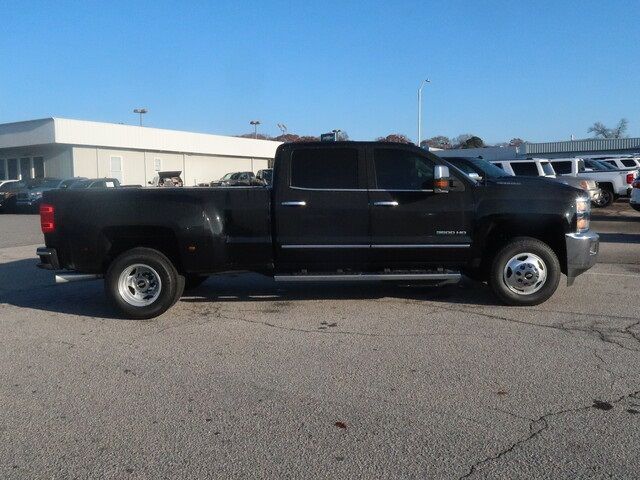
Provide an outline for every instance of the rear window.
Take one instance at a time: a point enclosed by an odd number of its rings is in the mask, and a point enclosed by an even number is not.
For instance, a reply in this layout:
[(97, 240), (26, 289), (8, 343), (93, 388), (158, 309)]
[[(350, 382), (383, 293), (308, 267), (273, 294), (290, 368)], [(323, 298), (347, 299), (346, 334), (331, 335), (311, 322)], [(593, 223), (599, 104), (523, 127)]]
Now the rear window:
[(552, 162), (555, 172), (559, 174), (571, 174), (572, 172), (572, 162), (570, 161), (556, 161)]
[(537, 176), (539, 175), (537, 167), (535, 162), (515, 162), (510, 164), (515, 175), (522, 176)]
[(291, 164), (291, 186), (300, 188), (323, 189), (358, 189), (358, 150), (351, 148), (322, 148), (320, 149), (301, 149), (293, 152)]
[(621, 160), (622, 164), (626, 167), (636, 167), (637, 165), (634, 159), (625, 159), (625, 160)]

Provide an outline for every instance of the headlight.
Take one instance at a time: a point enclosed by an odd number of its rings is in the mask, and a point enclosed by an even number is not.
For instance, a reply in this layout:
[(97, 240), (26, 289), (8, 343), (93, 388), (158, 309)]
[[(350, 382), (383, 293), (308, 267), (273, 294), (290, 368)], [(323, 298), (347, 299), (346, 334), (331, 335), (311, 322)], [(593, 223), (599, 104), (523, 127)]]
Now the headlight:
[(583, 197), (578, 197), (576, 200), (576, 222), (577, 232), (581, 233), (585, 232), (589, 230), (590, 222), (591, 204), (589, 198)]

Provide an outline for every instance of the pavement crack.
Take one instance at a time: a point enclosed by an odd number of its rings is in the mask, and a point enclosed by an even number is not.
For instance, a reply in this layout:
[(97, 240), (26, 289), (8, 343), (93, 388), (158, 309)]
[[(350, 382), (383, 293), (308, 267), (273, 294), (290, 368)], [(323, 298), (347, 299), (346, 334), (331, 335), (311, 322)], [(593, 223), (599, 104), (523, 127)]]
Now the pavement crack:
[[(459, 480), (469, 478), (477, 473), (483, 466), (498, 460), (507, 455), (516, 449), (530, 442), (547, 430), (550, 427), (549, 420), (555, 417), (566, 414), (572, 414), (593, 409), (595, 401), (588, 405), (578, 406), (544, 414), (537, 418), (531, 419), (503, 410), (497, 410), (503, 413), (513, 416), (520, 419), (526, 419), (530, 421), (528, 435), (512, 443), (495, 454), (486, 457), (473, 464), (466, 473), (459, 478)], [(606, 403), (613, 405), (620, 403), (630, 398), (636, 399), (640, 393), (640, 389), (632, 392), (622, 395), (611, 401)]]

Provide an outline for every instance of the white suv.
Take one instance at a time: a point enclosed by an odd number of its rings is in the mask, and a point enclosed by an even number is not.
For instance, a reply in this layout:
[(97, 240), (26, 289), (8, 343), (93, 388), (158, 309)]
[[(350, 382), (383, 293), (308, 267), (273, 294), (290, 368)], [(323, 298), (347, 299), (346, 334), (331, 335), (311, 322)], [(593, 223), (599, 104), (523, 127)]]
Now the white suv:
[(636, 169), (640, 168), (640, 157), (631, 155), (626, 156), (586, 156), (580, 158), (596, 160), (604, 162), (618, 169), (626, 170), (627, 169)]
[(548, 159), (532, 158), (530, 159), (496, 160), (491, 162), (504, 170), (511, 175), (524, 176), (538, 176), (556, 178), (556, 173)]

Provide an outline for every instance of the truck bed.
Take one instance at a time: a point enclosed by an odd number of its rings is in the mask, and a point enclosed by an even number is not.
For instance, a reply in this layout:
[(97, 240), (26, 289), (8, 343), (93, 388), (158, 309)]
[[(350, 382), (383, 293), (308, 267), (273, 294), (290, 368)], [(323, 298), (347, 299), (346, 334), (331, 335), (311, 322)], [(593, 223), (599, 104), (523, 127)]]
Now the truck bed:
[(176, 261), (180, 271), (192, 273), (211, 273), (215, 271), (238, 270), (269, 271), (273, 263), (270, 205), (270, 190), (263, 187), (236, 187), (232, 188), (152, 188), (85, 190), (58, 190), (44, 193), (43, 203), (53, 205), (55, 213), (55, 232), (45, 234), (46, 246), (58, 249), (59, 267), (90, 273), (103, 273), (110, 260), (135, 243), (157, 248)]

